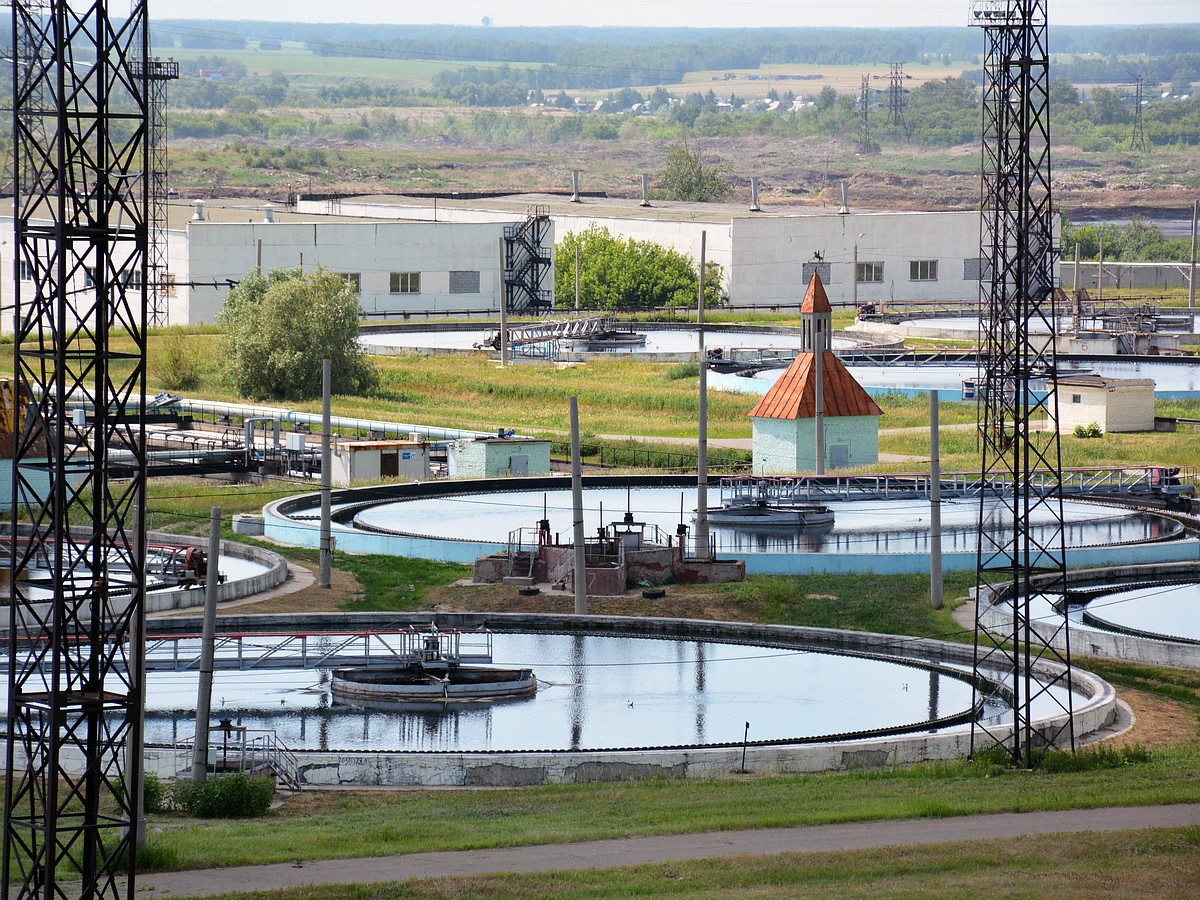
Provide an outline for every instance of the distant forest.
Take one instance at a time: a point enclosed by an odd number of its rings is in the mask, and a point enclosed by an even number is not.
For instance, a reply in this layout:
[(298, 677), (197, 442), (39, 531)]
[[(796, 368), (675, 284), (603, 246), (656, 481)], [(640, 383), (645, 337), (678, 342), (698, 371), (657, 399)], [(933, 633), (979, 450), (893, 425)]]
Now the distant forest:
[[(949, 60), (978, 62), (983, 42), (979, 31), (968, 27), (891, 29), (847, 28), (737, 29), (412, 26), (165, 20), (152, 25), (152, 44), (163, 52), (174, 46), (218, 51), (240, 49), (249, 42), (268, 47), (297, 41), (319, 55), (520, 64), (528, 89), (564, 86), (591, 89), (678, 83), (688, 71), (756, 68), (764, 64), (844, 65)], [(1066, 26), (1052, 29), (1050, 37), (1056, 76), (1073, 82), (1124, 83), (1136, 75), (1163, 82), (1189, 77), (1200, 81), (1200, 25), (1152, 27)]]

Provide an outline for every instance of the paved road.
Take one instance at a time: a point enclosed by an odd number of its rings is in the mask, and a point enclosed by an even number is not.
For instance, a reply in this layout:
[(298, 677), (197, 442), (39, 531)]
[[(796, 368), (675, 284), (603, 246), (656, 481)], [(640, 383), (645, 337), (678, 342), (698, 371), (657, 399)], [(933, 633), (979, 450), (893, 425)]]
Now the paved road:
[(137, 879), (138, 891), (175, 898), (208, 896), (236, 891), (266, 890), (290, 886), (370, 882), (506, 872), (530, 873), (557, 870), (592, 870), (687, 859), (831, 851), (889, 846), (912, 846), (954, 841), (1020, 837), (1026, 835), (1200, 825), (1200, 803), (1168, 806), (1126, 807), (874, 822), (647, 837), (485, 850), (423, 853), (398, 856), (319, 861), (144, 875)]

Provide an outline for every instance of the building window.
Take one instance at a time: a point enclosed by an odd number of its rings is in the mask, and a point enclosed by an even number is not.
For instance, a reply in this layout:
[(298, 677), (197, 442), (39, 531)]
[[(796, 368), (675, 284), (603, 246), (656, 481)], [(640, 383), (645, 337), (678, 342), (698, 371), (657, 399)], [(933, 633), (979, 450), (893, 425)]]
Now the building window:
[(21, 281), (34, 281), (34, 270), (32, 265), (25, 259), (21, 259), (19, 262), (19, 276)]
[(352, 291), (356, 294), (361, 292), (361, 273), (344, 273), (343, 276), (350, 286)]
[(390, 293), (420, 293), (420, 272), (394, 272), (390, 274)]
[(910, 263), (910, 281), (938, 281), (938, 260), (912, 260)]
[(449, 294), (480, 294), (480, 271), (455, 271), (451, 270), (449, 274)]
[(176, 275), (173, 273), (164, 273), (161, 285), (163, 296), (172, 297), (176, 296)]
[(142, 275), (140, 270), (128, 271), (122, 274), (122, 281), (125, 287), (129, 288), (138, 289), (142, 288)]
[(87, 289), (95, 288), (97, 271), (95, 267), (92, 267), (84, 267), (84, 288)]
[(884, 263), (881, 261), (872, 261), (870, 262), (859, 262), (857, 265), (857, 283), (883, 283), (883, 271)]
[(991, 269), (990, 260), (980, 257), (964, 259), (964, 280), (969, 281), (990, 281), (991, 277)]
[(1072, 404), (1082, 404), (1082, 395), (1078, 394), (1071, 394), (1071, 400)]

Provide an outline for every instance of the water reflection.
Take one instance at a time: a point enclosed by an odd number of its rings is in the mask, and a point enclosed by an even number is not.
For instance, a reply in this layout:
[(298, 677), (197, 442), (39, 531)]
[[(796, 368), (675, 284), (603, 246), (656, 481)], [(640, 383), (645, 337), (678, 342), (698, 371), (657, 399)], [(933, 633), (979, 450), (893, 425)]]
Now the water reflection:
[[(776, 740), (925, 723), (932, 714), (965, 711), (971, 704), (971, 688), (964, 680), (931, 672), (929, 692), (908, 689), (921, 670), (897, 663), (793, 650), (703, 642), (569, 635), (495, 635), (497, 664), (532, 667), (542, 681), (537, 694), (525, 700), (381, 708), (331, 702), (326, 684), (315, 672), (299, 670), (217, 672), (214, 692), (226, 701), (218, 716), (234, 718), (239, 726), (275, 729), (290, 747), (325, 750), (413, 750), (448, 751), (672, 746), (695, 743), (740, 743), (746, 721), (752, 721), (757, 740)], [(147, 741), (172, 742), (194, 731), (195, 674), (152, 672), (149, 677)]]
[[(919, 499), (835, 501), (821, 498), (835, 513), (835, 524), (814, 529), (753, 528), (710, 525), (719, 551), (730, 553), (816, 552), (846, 554), (927, 553), (929, 546), (929, 503)], [(355, 520), (373, 528), (474, 541), (498, 541), (522, 526), (532, 531), (545, 510), (552, 534), (570, 535), (573, 522), (569, 490), (462, 495), (383, 504), (360, 512)], [(690, 525), (696, 491), (673, 488), (589, 488), (584, 494), (585, 520), (589, 532), (630, 510), (636, 519), (673, 534), (682, 516)], [(1173, 532), (1179, 526), (1163, 516), (1069, 501), (1063, 506), (1067, 547), (1077, 547), (1152, 540)], [(949, 499), (942, 503), (943, 552), (968, 552), (976, 550), (979, 516), (978, 499)], [(1036, 540), (1049, 542), (1057, 526), (1048, 507), (1034, 511), (1032, 524)], [(987, 515), (990, 530), (1000, 534), (1010, 528), (1011, 518), (1000, 504), (993, 504)]]

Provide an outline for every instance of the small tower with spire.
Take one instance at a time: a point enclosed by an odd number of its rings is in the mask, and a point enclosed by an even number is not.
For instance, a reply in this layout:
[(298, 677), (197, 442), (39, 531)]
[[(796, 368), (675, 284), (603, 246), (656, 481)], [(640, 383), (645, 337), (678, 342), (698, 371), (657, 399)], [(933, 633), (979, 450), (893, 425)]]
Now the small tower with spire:
[[(871, 464), (878, 461), (878, 427), (882, 410), (853, 377), (832, 350), (832, 310), (821, 279), (815, 272), (810, 280), (801, 308), (801, 352), (751, 412), (754, 475), (786, 475)], [(822, 417), (824, 458), (818, 467), (816, 456), (818, 412)], [(821, 387), (821, 404), (817, 403), (817, 382)]]
[(831, 336), (832, 328), (832, 309), (822, 283), (818, 275), (814, 272), (805, 295), (800, 311), (801, 325), (801, 353), (823, 352), (832, 350)]

